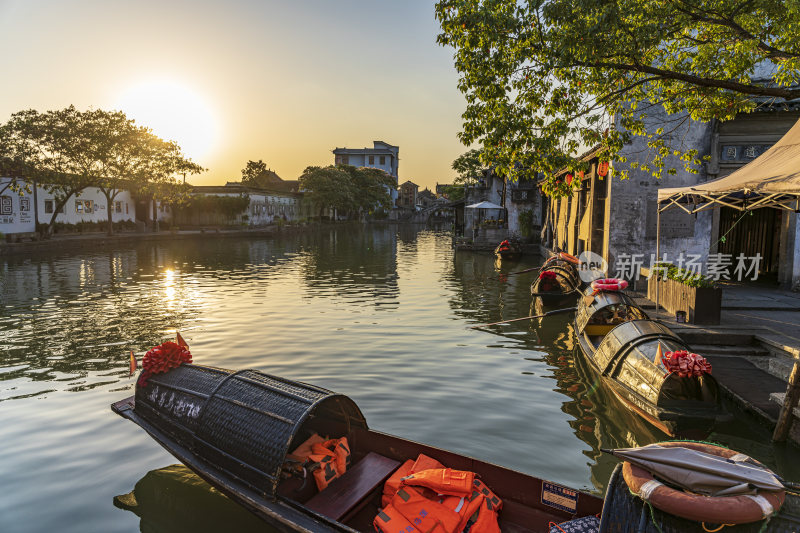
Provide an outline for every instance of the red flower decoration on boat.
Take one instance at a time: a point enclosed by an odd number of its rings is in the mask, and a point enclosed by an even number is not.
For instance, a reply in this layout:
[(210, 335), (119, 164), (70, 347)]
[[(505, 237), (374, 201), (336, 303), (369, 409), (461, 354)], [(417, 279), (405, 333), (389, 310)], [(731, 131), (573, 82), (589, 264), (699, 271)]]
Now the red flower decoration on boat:
[(145, 355), (143, 359), (142, 366), (143, 370), (138, 381), (139, 386), (143, 387), (147, 385), (147, 381), (152, 375), (157, 374), (164, 373), (179, 366), (183, 363), (192, 363), (192, 356), (188, 349), (174, 342), (168, 341), (149, 350)]
[(665, 368), (671, 373), (676, 373), (681, 377), (699, 377), (705, 374), (711, 374), (712, 367), (710, 363), (703, 357), (695, 353), (690, 353), (684, 349), (683, 351), (667, 352), (662, 359)]
[(557, 279), (557, 275), (555, 272), (546, 270), (542, 271), (539, 275), (539, 279), (544, 279), (555, 280)]

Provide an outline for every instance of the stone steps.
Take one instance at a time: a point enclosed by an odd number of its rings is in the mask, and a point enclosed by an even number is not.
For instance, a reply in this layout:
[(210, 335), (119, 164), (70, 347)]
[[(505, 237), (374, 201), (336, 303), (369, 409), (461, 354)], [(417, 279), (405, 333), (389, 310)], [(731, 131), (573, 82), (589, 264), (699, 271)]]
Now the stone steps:
[(701, 355), (715, 355), (738, 356), (756, 356), (760, 357), (769, 355), (769, 352), (761, 346), (753, 345), (729, 345), (707, 344), (700, 344), (690, 343), (692, 350)]

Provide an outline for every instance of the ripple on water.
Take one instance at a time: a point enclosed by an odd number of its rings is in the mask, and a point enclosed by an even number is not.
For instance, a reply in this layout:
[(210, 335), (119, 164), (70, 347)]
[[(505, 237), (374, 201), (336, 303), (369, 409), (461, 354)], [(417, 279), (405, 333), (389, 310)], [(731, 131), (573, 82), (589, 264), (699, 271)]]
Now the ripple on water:
[[(210, 239), (163, 244), (149, 243), (100, 251), (0, 260), (0, 426), (3, 430), (0, 463), (4, 486), (15, 488), (0, 498), (0, 531), (134, 531), (140, 528), (136, 515), (113, 508), (111, 497), (130, 491), (147, 472), (175, 462), (137, 427), (109, 413), (108, 404), (133, 392), (134, 379), (128, 375), (128, 352), (142, 356), (149, 347), (183, 333), (198, 363), (235, 368), (251, 368), (313, 383), (349, 395), (358, 403), (373, 428), (464, 453), (580, 488), (601, 491), (615, 463), (598, 448), (648, 443), (663, 437), (615, 407), (612, 399), (574, 364), (572, 330), (565, 314), (537, 324), (523, 322), (474, 331), (467, 327), (531, 314), (529, 280), (523, 274), (500, 281), (493, 256), (452, 252), (449, 234), (406, 227), (383, 226), (367, 229), (350, 226), (275, 239)], [(715, 440), (731, 443), (795, 477), (798, 457), (772, 447), (765, 431), (742, 423), (735, 433), (715, 433)], [(538, 264), (535, 257), (518, 263), (519, 270)]]

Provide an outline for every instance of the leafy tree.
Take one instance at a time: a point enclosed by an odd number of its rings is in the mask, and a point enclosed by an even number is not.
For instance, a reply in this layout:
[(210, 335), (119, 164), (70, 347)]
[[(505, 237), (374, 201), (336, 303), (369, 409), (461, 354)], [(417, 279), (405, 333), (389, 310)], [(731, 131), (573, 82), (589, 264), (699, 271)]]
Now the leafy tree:
[(453, 161), (452, 168), (458, 173), (454, 181), (455, 184), (472, 184), (478, 181), (483, 175), (484, 170), (486, 166), (481, 160), (482, 150), (476, 149), (471, 149), (461, 155)]
[(352, 208), (360, 213), (370, 213), (379, 207), (385, 210), (392, 208), (392, 200), (390, 191), (396, 188), (394, 178), (381, 169), (369, 167), (356, 167), (349, 165), (340, 165), (336, 167), (348, 173), (350, 177), (350, 183), (355, 192)]
[(99, 182), (105, 170), (104, 161), (99, 158), (97, 149), (98, 133), (85, 114), (71, 106), (66, 109), (41, 113), (32, 109), (15, 113), (6, 124), (0, 127), (0, 150), (6, 165), (15, 167), (17, 173), (37, 180), (54, 198), (54, 211), (46, 230), (46, 234), (51, 234), (56, 217), (71, 196), (77, 195), (85, 188)]
[(178, 175), (195, 174), (205, 170), (184, 156), (178, 144), (173, 141), (166, 141), (153, 134), (149, 128), (135, 125), (134, 121), (125, 118), (117, 131), (117, 137), (109, 140), (112, 144), (108, 166), (108, 170), (97, 184), (106, 197), (108, 212), (108, 235), (113, 234), (112, 215), (113, 199), (123, 190), (128, 190), (140, 196), (145, 196), (173, 204), (188, 193), (189, 187), (178, 180)]
[(464, 186), (455, 185), (451, 185), (444, 188), (444, 194), (450, 202), (456, 202), (465, 199), (465, 190)]
[[(664, 168), (674, 174), (676, 164), (694, 172), (701, 162), (697, 153), (672, 136), (688, 120), (732, 119), (738, 113), (753, 111), (761, 99), (792, 99), (800, 97), (800, 4), (775, 0), (740, 1), (736, 0), (438, 0), (435, 13), (443, 28), (437, 42), (455, 48), (455, 65), (460, 74), (459, 87), (468, 100), (461, 139), (467, 145), (478, 142), (483, 146), (482, 162), (491, 161), (497, 171), (515, 180), (524, 169), (538, 169), (549, 178), (543, 189), (550, 194), (569, 194), (570, 185), (555, 182), (554, 174), (563, 169), (578, 171), (587, 167), (576, 158), (579, 151), (588, 146), (599, 146), (601, 159), (611, 159), (634, 136), (645, 136), (653, 161), (641, 169), (659, 176)], [(670, 115), (663, 128), (648, 132), (647, 117), (654, 109)]]
[(334, 208), (345, 211), (351, 209), (355, 204), (356, 192), (352, 185), (349, 173), (339, 167), (333, 166), (322, 167), (316, 166), (308, 166), (298, 180), (300, 190), (304, 191), (306, 199), (313, 204), (321, 216), (326, 207)]
[(66, 109), (41, 113), (31, 110), (15, 113), (7, 123), (0, 127), (0, 150), (6, 165), (12, 166), (25, 176), (37, 179), (45, 189), (53, 195), (55, 200), (54, 212), (47, 227), (47, 234), (51, 233), (57, 215), (70, 198), (90, 186), (97, 186), (107, 199), (108, 233), (112, 234), (113, 201), (122, 189), (139, 190), (178, 181), (173, 176), (179, 172), (197, 173), (203, 169), (185, 158), (176, 143), (160, 139), (147, 128), (138, 126), (121, 112), (98, 110), (78, 111), (73, 105)]
[(243, 170), (242, 168), (242, 183), (250, 185), (250, 184), (254, 184), (259, 176), (267, 171), (267, 166), (262, 160), (256, 161), (249, 160)]
[(267, 188), (278, 183), (282, 182), (281, 178), (274, 172), (266, 167), (268, 166), (262, 160), (256, 161), (250, 160), (242, 171), (242, 183), (248, 186), (258, 188)]

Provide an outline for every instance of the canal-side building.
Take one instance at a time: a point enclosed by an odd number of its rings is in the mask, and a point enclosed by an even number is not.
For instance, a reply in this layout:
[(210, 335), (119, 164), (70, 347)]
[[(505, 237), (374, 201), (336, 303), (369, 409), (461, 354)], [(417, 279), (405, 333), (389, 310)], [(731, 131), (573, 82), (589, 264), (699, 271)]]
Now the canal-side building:
[(178, 226), (185, 225), (191, 226), (221, 224), (230, 225), (263, 226), (281, 221), (286, 222), (299, 220), (301, 210), (302, 194), (294, 192), (248, 187), (243, 185), (239, 182), (229, 182), (222, 186), (193, 186), (190, 194), (194, 196), (241, 197), (249, 200), (247, 205), (241, 212), (231, 215), (191, 209), (175, 211), (175, 222)]
[[(696, 173), (687, 172), (678, 158), (668, 158), (664, 166), (676, 168), (674, 176), (664, 172), (659, 179), (634, 167), (632, 163), (647, 164), (652, 158), (645, 138), (637, 137), (620, 151), (628, 161), (601, 162), (593, 149), (583, 155), (590, 169), (581, 176), (569, 176), (563, 171), (558, 177), (580, 181), (571, 197), (558, 199), (542, 198), (545, 208), (543, 243), (548, 249), (578, 255), (587, 249), (602, 256), (608, 263), (610, 273), (647, 267), (655, 260), (657, 229), (657, 193), (660, 188), (691, 186), (728, 175), (756, 158), (781, 138), (800, 117), (800, 108), (783, 104), (764, 106), (754, 113), (738, 116), (732, 121), (703, 123), (686, 119), (668, 134), (683, 143), (684, 149), (697, 149), (699, 158), (708, 158)], [(692, 214), (674, 208), (661, 214), (660, 254), (666, 261), (679, 262), (688, 258), (707, 266), (710, 254), (725, 254), (735, 258), (742, 254), (746, 257), (761, 256), (759, 276), (791, 287), (799, 282), (797, 259), (800, 245), (796, 213), (769, 208), (759, 209), (746, 216), (733, 208), (725, 207)], [(647, 125), (652, 131), (678, 120), (651, 110)], [(626, 169), (630, 178), (623, 180), (611, 174)]]
[[(14, 192), (9, 185), (14, 179), (6, 177), (0, 179), (0, 233), (11, 235), (19, 233), (31, 233), (36, 231), (36, 224), (49, 224), (57, 205), (56, 197), (42, 184), (35, 184), (31, 181), (15, 180), (22, 188), (22, 192)], [(76, 196), (70, 197), (57, 214), (55, 222), (66, 229), (78, 229), (83, 225), (91, 223), (99, 226), (107, 223), (108, 200), (98, 187), (87, 187)], [(122, 190), (116, 196), (110, 206), (113, 223), (125, 222), (134, 223), (136, 219), (136, 199), (128, 190)], [(161, 206), (157, 202), (156, 213), (164, 213), (159, 210)]]
[(397, 200), (397, 207), (409, 209), (414, 209), (417, 203), (418, 185), (410, 181), (406, 181), (399, 186), (399, 196)]
[(393, 205), (397, 202), (398, 198), (397, 186), (399, 182), (399, 147), (382, 141), (373, 141), (373, 148), (336, 148), (332, 151), (334, 155), (334, 165), (349, 165), (357, 167), (363, 167), (378, 168), (385, 171), (394, 178), (395, 188), (390, 190)]

